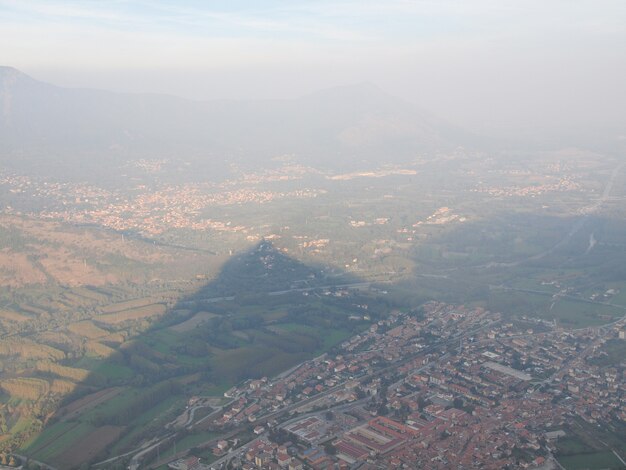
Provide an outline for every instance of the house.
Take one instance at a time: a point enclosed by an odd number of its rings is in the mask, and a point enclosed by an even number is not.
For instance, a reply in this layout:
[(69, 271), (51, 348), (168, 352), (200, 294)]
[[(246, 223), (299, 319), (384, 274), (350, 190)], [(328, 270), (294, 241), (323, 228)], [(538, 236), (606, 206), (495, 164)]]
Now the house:
[(279, 466), (283, 468), (287, 467), (290, 463), (292, 459), (291, 458), (288, 454), (278, 454), (276, 458)]
[(270, 462), (271, 456), (268, 452), (262, 452), (257, 455), (256, 456), (254, 461), (256, 466), (261, 467), (268, 464)]
[(291, 470), (303, 470), (303, 462), (296, 458), (294, 458), (289, 464), (288, 469)]

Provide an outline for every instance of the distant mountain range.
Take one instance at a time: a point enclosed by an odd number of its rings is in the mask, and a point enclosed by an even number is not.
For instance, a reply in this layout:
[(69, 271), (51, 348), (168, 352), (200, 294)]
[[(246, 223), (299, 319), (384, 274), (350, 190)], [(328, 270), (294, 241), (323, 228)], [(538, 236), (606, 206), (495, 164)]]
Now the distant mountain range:
[(11, 67), (0, 67), (0, 163), (13, 171), (58, 176), (75, 179), (114, 178), (127, 161), (141, 159), (169, 159), (183, 163), (196, 178), (209, 178), (226, 174), (232, 164), (255, 167), (264, 165), (274, 157), (292, 154), (299, 163), (328, 168), (353, 168), (364, 162), (395, 163), (410, 160), (423, 153), (450, 150), (471, 140), (467, 134), (410, 104), (389, 95), (370, 84), (339, 87), (321, 91), (293, 100), (236, 101), (232, 100), (194, 101), (165, 95), (118, 93), (97, 90), (64, 88), (41, 82)]

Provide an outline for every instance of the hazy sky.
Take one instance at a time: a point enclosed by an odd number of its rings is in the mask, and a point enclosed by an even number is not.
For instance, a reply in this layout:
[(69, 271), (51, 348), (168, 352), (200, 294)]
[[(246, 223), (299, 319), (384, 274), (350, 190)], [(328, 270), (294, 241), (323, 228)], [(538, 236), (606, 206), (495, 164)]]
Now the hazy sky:
[(292, 97), (333, 85), (369, 81), (455, 122), (474, 128), (617, 125), (626, 122), (626, 0), (355, 0), (194, 1), (172, 0), (136, 1), (112, 0), (104, 1), (0, 0), (0, 64), (15, 66), (39, 79), (65, 86), (93, 87), (125, 91), (163, 92), (193, 98), (245, 98)]

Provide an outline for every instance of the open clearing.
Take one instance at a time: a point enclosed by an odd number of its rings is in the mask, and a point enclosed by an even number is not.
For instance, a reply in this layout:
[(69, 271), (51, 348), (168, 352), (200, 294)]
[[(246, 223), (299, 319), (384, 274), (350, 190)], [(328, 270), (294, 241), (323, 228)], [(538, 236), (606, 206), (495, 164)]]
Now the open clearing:
[(73, 444), (78, 439), (86, 433), (93, 429), (93, 426), (84, 423), (74, 422), (58, 422), (44, 430), (26, 450), (28, 455), (43, 461), (48, 460), (60, 451)]
[(559, 463), (568, 470), (598, 470), (602, 469), (615, 470), (619, 470), (625, 468), (619, 460), (612, 452), (607, 451), (605, 452), (601, 452), (582, 454), (578, 454), (560, 457), (558, 459)]
[(70, 447), (66, 447), (64, 451), (53, 458), (53, 462), (60, 468), (74, 468), (78, 466), (83, 462), (87, 462), (97, 455), (111, 443), (117, 440), (124, 428), (117, 426), (103, 426), (96, 429), (78, 440), (74, 441)]
[(183, 333), (192, 330), (202, 323), (207, 321), (217, 316), (216, 314), (208, 312), (199, 312), (192, 317), (181, 323), (171, 326), (170, 329), (179, 333)]
[(67, 329), (71, 332), (90, 339), (97, 339), (108, 335), (110, 333), (108, 331), (98, 327), (89, 320), (69, 324)]

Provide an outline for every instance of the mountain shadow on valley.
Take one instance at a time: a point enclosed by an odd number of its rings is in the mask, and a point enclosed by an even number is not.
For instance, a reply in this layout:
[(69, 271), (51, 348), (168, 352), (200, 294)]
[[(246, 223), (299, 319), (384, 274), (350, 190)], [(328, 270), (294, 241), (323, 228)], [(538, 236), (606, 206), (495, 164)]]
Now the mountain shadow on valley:
[[(206, 395), (221, 396), (225, 390), (245, 379), (270, 377), (310, 358), (321, 355), (386, 315), (391, 306), (368, 289), (370, 285), (337, 270), (308, 265), (290, 257), (265, 240), (231, 259), (223, 267), (219, 275), (196, 292), (167, 307), (167, 313), (147, 327), (146, 318), (124, 320), (125, 311), (117, 313), (121, 321), (113, 325), (92, 318), (97, 327), (130, 336), (120, 344), (107, 343), (103, 345), (114, 350), (107, 358), (89, 358), (91, 372), (61, 404), (48, 421), (42, 433), (27, 446), (24, 452), (31, 457), (58, 467), (70, 469), (130, 452), (152, 436), (171, 435), (173, 440), (184, 438), (190, 431), (169, 424), (184, 411), (184, 406), (188, 397)], [(125, 468), (125, 458), (107, 463), (106, 468)]]
[(286, 294), (290, 291), (295, 291), (329, 285), (339, 285), (359, 282), (358, 278), (346, 273), (338, 272), (333, 268), (305, 264), (287, 255), (282, 251), (278, 249), (268, 240), (263, 240), (252, 248), (230, 258), (221, 268), (220, 275), (198, 291), (194, 296), (199, 299), (221, 296), (233, 296), (237, 297), (262, 294), (260, 293), (272, 294), (281, 293)]
[(625, 256), (626, 248), (622, 242), (626, 233), (626, 224), (621, 220), (597, 215), (561, 216), (538, 214), (500, 212), (484, 220), (474, 220), (450, 229), (439, 228), (438, 236), (431, 243), (413, 247), (410, 258), (415, 266), (413, 277), (401, 280), (394, 285), (394, 289), (453, 303), (478, 303), (493, 311), (502, 312), (513, 317), (529, 317), (550, 322), (569, 328), (579, 328), (609, 323), (620, 317), (626, 309), (626, 305), (617, 287), (626, 282)]

